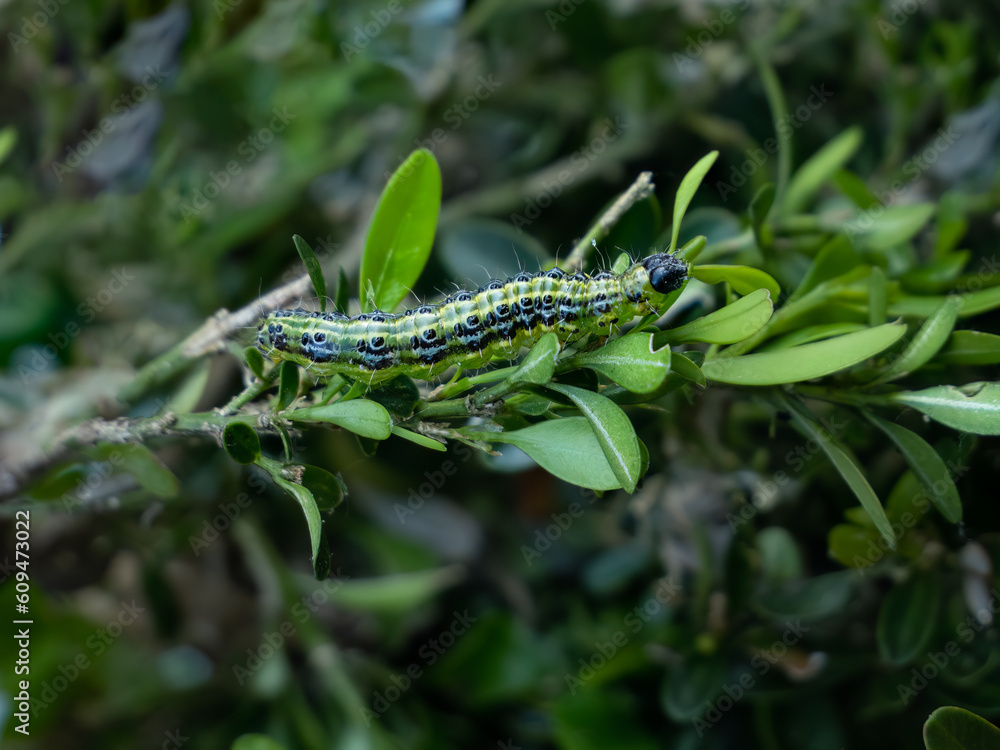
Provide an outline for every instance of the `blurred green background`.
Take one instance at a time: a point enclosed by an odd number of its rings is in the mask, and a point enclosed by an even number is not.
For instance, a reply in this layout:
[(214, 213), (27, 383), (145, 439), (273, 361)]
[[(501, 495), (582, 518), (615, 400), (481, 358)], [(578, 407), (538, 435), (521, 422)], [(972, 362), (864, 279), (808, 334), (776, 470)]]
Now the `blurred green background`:
[[(689, 167), (712, 148), (721, 152), (686, 218), (684, 235), (723, 241), (746, 227), (748, 202), (782, 167), (767, 140), (790, 135), (792, 167), (850, 126), (864, 135), (850, 168), (886, 203), (929, 201), (962, 216), (972, 271), (997, 284), (1000, 10), (993, 2), (631, 2), (627, 0), (324, 3), (313, 0), (158, 3), (85, 0), (0, 0), (0, 460), (16, 464), (86, 416), (146, 415), (203, 387), (199, 409), (218, 407), (241, 388), (241, 365), (228, 354), (206, 359), (135, 404), (114, 400), (141, 365), (175, 345), (220, 308), (236, 309), (303, 272), (290, 238), (300, 234), (315, 247), (329, 279), (356, 278), (371, 213), (389, 175), (416, 147), (431, 149), (443, 169), (444, 202), (432, 261), (415, 292), (427, 298), (566, 253), (608, 202), (649, 169), (664, 207)], [(969, 612), (996, 607), (998, 445), (990, 438), (960, 480), (967, 524), (926, 529), (910, 618), (934, 625), (909, 663), (883, 653), (878, 637), (894, 570), (859, 574), (828, 557), (827, 533), (856, 502), (823, 459), (787, 428), (770, 435), (752, 403), (711, 388), (673, 397), (666, 410), (634, 412), (653, 465), (638, 493), (597, 496), (555, 480), (515, 451), (488, 462), (459, 445), (446, 456), (391, 439), (368, 457), (349, 433), (333, 433), (298, 447), (308, 461), (342, 474), (351, 494), (327, 523), (335, 573), (322, 583), (312, 580), (307, 532), (299, 508), (263, 475), (236, 465), (207, 440), (176, 440), (154, 446), (183, 484), (168, 501), (97, 463), (85, 464), (45, 504), (33, 503), (31, 540), (33, 716), (28, 740), (13, 732), (14, 663), (5, 650), (0, 697), (4, 747), (227, 748), (241, 733), (262, 732), (284, 748), (830, 748), (921, 747), (921, 725), (938, 705), (961, 705), (995, 720), (1000, 716), (1000, 651), (995, 624), (968, 621)], [(845, 431), (884, 498), (902, 468), (877, 440), (852, 424)], [(652, 215), (636, 210), (602, 244), (605, 255), (645, 252), (657, 235)], [(15, 500), (5, 503), (2, 523), (4, 640), (13, 600)], [(772, 69), (789, 112), (775, 124), (764, 83)], [(995, 311), (978, 329), (999, 332)], [(924, 652), (948, 656), (935, 670)]]

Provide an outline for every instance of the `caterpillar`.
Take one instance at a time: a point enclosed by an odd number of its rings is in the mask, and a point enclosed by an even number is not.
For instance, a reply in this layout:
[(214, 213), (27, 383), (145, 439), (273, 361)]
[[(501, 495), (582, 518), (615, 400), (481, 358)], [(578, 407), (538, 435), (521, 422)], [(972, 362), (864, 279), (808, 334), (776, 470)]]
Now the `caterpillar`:
[(257, 329), (256, 347), (275, 362), (291, 361), (323, 376), (341, 374), (376, 384), (403, 374), (427, 381), (457, 363), (474, 370), (497, 358), (513, 359), (522, 345), (533, 343), (552, 330), (565, 343), (591, 333), (608, 336), (615, 327), (662, 306), (668, 294), (680, 288), (688, 276), (688, 264), (670, 253), (657, 253), (637, 262), (620, 275), (604, 270), (589, 276), (582, 273), (568, 274), (557, 268), (534, 274), (522, 272), (504, 282), (492, 280), (475, 291), (459, 291), (437, 305), (422, 305), (399, 314), (377, 311), (350, 316), (335, 312), (311, 312), (300, 308), (276, 310), (265, 317)]

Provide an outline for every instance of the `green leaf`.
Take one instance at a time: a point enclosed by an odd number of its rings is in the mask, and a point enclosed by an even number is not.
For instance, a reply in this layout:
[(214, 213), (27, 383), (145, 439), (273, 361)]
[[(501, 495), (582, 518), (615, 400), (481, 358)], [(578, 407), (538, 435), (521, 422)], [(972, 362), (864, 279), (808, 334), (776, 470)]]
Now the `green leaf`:
[(607, 460), (623, 488), (629, 493), (634, 492), (637, 483), (641, 476), (641, 459), (637, 436), (630, 420), (623, 410), (611, 401), (596, 393), (581, 388), (549, 382), (547, 388), (567, 396), (590, 422)]
[(411, 415), (420, 399), (419, 389), (410, 377), (400, 375), (368, 392), (366, 397), (381, 404), (392, 413), (400, 415), (405, 417)]
[(819, 249), (809, 269), (792, 296), (797, 299), (813, 289), (821, 283), (841, 276), (859, 267), (860, 259), (846, 235), (841, 233), (837, 235)]
[(671, 371), (687, 380), (697, 384), (702, 387), (707, 386), (707, 381), (706, 377), (698, 365), (691, 359), (691, 355), (697, 353), (679, 352), (671, 361)]
[(902, 353), (892, 361), (872, 383), (880, 383), (887, 382), (919, 369), (936, 355), (943, 346), (951, 334), (957, 321), (961, 301), (954, 297), (950, 297), (945, 300), (933, 314), (929, 316)]
[(887, 295), (887, 285), (885, 273), (880, 266), (873, 266), (869, 279), (869, 325), (873, 327), (886, 323)]
[(785, 335), (774, 339), (761, 348), (762, 351), (771, 351), (793, 347), (855, 332), (869, 329), (867, 325), (861, 323), (841, 322), (839, 323), (831, 323), (804, 327)]
[(686, 724), (703, 715), (721, 690), (726, 681), (725, 662), (717, 655), (688, 655), (676, 668), (669, 671), (664, 679), (661, 691), (661, 703), (665, 712), (673, 721)]
[(935, 206), (931, 203), (920, 203), (878, 207), (862, 212), (854, 219), (847, 223), (847, 230), (852, 239), (861, 238), (868, 248), (874, 250), (885, 250), (911, 239), (921, 230), (935, 212)]
[(707, 245), (707, 237), (700, 235), (693, 238), (686, 243), (677, 251), (677, 255), (688, 263), (692, 263), (701, 253)]
[(532, 348), (516, 369), (501, 382), (491, 388), (480, 391), (473, 398), (475, 404), (480, 405), (488, 403), (526, 386), (547, 384), (554, 375), (560, 348), (558, 337), (551, 332), (544, 335)]
[(204, 360), (186, 375), (180, 385), (170, 397), (166, 404), (162, 408), (161, 413), (191, 413), (201, 401), (208, 383), (211, 369), (211, 361)]
[(382, 405), (370, 400), (358, 398), (348, 401), (338, 401), (331, 404), (294, 410), (284, 416), (296, 422), (321, 422), (334, 424), (362, 436), (377, 440), (387, 439), (391, 435), (392, 421), (388, 412)]
[(148, 492), (159, 497), (168, 498), (175, 497), (179, 492), (180, 484), (177, 478), (149, 448), (140, 444), (111, 444), (103, 443), (84, 451), (88, 456), (96, 460), (109, 461), (112, 465), (133, 476), (141, 487)]
[(890, 438), (904, 457), (926, 493), (944, 517), (951, 523), (958, 523), (962, 517), (962, 508), (959, 494), (946, 464), (939, 454), (919, 435), (897, 424), (883, 420), (866, 411), (864, 415)]
[(862, 129), (856, 125), (840, 133), (804, 162), (791, 179), (788, 185), (784, 202), (784, 215), (800, 213), (818, 192), (820, 188), (834, 177), (854, 155), (862, 142)]
[(274, 460), (263, 456), (258, 456), (255, 463), (269, 473), (276, 484), (298, 502), (306, 518), (311, 544), (311, 557), (314, 569), (314, 574), (318, 579), (323, 572), (324, 566), (328, 571), (329, 561), (320, 553), (325, 542), (322, 529), (322, 520), (318, 505), (311, 491), (301, 484), (286, 478), (286, 471), (293, 473), (297, 470), (301, 473), (301, 467), (286, 467)]
[(261, 449), (259, 438), (256, 432), (250, 425), (240, 422), (232, 422), (223, 428), (223, 446), (229, 456), (238, 463), (245, 465), (254, 463), (260, 455)]
[(396, 425), (394, 425), (391, 430), (392, 434), (429, 449), (441, 452), (446, 452), (447, 448), (445, 444), (439, 441)]
[(864, 181), (850, 170), (839, 170), (832, 180), (838, 189), (861, 209), (868, 209), (879, 204), (878, 200), (871, 192)]
[(938, 205), (938, 213), (936, 219), (936, 233), (934, 249), (934, 258), (944, 259), (957, 247), (958, 243), (965, 234), (968, 228), (968, 222), (965, 215), (967, 199), (959, 192), (950, 191), (942, 195)]
[(706, 361), (701, 368), (707, 379), (739, 385), (772, 385), (796, 382), (822, 377), (847, 368), (884, 350), (900, 339), (906, 332), (905, 326), (892, 323), (796, 347), (732, 357), (717, 357)]
[(434, 238), (441, 199), (441, 174), (435, 157), (427, 149), (419, 149), (411, 154), (394, 173), (382, 194), (367, 237), (360, 273), (362, 312), (378, 309), (391, 312), (409, 292), (419, 277), (429, 257)]
[(895, 539), (890, 522), (882, 505), (868, 481), (865, 473), (854, 458), (816, 420), (812, 414), (802, 405), (782, 395), (780, 400), (791, 414), (793, 422), (801, 433), (817, 443), (835, 468), (854, 493), (890, 548), (895, 549)]
[(527, 385), (543, 385), (549, 382), (555, 373), (555, 368), (560, 346), (558, 338), (555, 333), (551, 332), (544, 335), (531, 349), (528, 354), (514, 372), (505, 379), (504, 383), (512, 390)]
[[(993, 310), (1000, 307), (1000, 285), (970, 293), (949, 295), (955, 297), (961, 301), (959, 317), (969, 317)], [(894, 316), (911, 316), (927, 317), (935, 311), (946, 296), (914, 296), (902, 295), (890, 302), (888, 313)]]
[(695, 341), (716, 344), (731, 344), (742, 340), (757, 332), (770, 319), (773, 309), (770, 293), (765, 289), (758, 289), (723, 308), (675, 329), (665, 331), (655, 336), (655, 344), (667, 343), (674, 344)]
[(707, 173), (718, 157), (718, 151), (713, 151), (700, 159), (683, 178), (678, 188), (675, 199), (671, 240), (667, 251), (672, 252), (676, 247), (682, 220), (690, 203)]
[(244, 356), (246, 364), (255, 377), (261, 380), (265, 380), (264, 371), (264, 359), (262, 353), (254, 346), (244, 348)]
[(938, 622), (937, 616), (943, 594), (940, 578), (932, 572), (914, 571), (909, 579), (891, 589), (883, 601), (879, 612), (876, 629), (879, 652), (885, 662), (896, 666), (910, 663), (925, 650)]
[(953, 332), (944, 346), (938, 353), (935, 360), (944, 364), (965, 365), (983, 365), (1000, 364), (1000, 336), (984, 332), (968, 330), (959, 330)]
[(281, 745), (265, 735), (259, 734), (244, 734), (237, 738), (232, 744), (230, 750), (286, 750), (284, 745)]
[(347, 314), (350, 297), (350, 286), (349, 281), (343, 269), (339, 267), (338, 272), (337, 287), (334, 295), (335, 309), (342, 314)]
[(275, 411), (281, 411), (285, 409), (295, 400), (298, 393), (299, 383), (299, 367), (295, 363), (288, 361), (284, 361), (281, 365), (279, 379), (279, 385), (278, 396), (275, 405)]
[(396, 616), (413, 612), (418, 608), (432, 602), (445, 590), (460, 582), (464, 575), (459, 565), (400, 573), (373, 578), (354, 578), (343, 581), (330, 598), (339, 606), (350, 609)]
[(0, 130), (0, 166), (13, 150), (17, 142), (17, 130), (12, 126), (6, 126)]
[(657, 389), (669, 372), (671, 363), (671, 350), (667, 346), (657, 349), (653, 348), (653, 334), (639, 333), (620, 337), (595, 350), (575, 356), (563, 363), (569, 368), (584, 367), (599, 372), (630, 391), (637, 393), (648, 393)]
[(786, 580), (772, 585), (761, 592), (752, 606), (766, 616), (780, 622), (789, 618), (799, 618), (807, 620), (817, 620), (827, 618), (842, 612), (851, 600), (853, 591), (859, 577), (852, 571), (840, 571), (798, 580)]
[(983, 435), (1000, 435), (1000, 383), (990, 382), (975, 382), (958, 388), (948, 385), (934, 387), (918, 391), (906, 391), (890, 394), (889, 400), (904, 404), (953, 429)]
[(310, 465), (302, 465), (301, 484), (309, 489), (316, 500), (318, 509), (323, 512), (331, 512), (342, 503), (346, 495), (346, 487), (340, 478), (323, 468)]
[(632, 260), (630, 255), (626, 253), (620, 253), (612, 264), (611, 271), (617, 275), (622, 275), (632, 264)]
[[(594, 682), (586, 682), (587, 689), (562, 693), (546, 711), (552, 718), (552, 746), (564, 750), (654, 750), (661, 745), (652, 736), (642, 720), (635, 696), (612, 687), (605, 688)], [(616, 666), (628, 670), (628, 657), (623, 658), (620, 651), (614, 657)], [(521, 746), (513, 742), (499, 741), (497, 747), (518, 750)], [(505, 667), (511, 660), (507, 654), (500, 654), (508, 657), (504, 662)], [(528, 653), (523, 658), (530, 659), (532, 655)], [(612, 681), (616, 675), (607, 675)]]
[[(852, 523), (835, 525), (828, 534), (828, 546), (831, 557), (846, 567), (852, 567), (859, 571), (869, 567), (879, 560), (884, 553), (882, 549), (877, 545), (877, 531), (871, 527), (863, 527)], [(872, 554), (873, 549), (878, 552), (877, 556)]]
[(934, 710), (926, 722), (922, 731), (926, 750), (994, 750), (1000, 746), (1000, 729), (977, 715), (965, 709), (950, 706), (946, 706)]
[(769, 291), (772, 299), (778, 299), (781, 291), (776, 281), (767, 273), (758, 269), (746, 266), (732, 265), (703, 265), (692, 267), (691, 272), (692, 277), (709, 284), (728, 283), (736, 293), (745, 296), (759, 289), (765, 289)]
[(309, 275), (320, 304), (321, 311), (325, 312), (327, 299), (326, 296), (326, 285), (319, 262), (314, 252), (307, 242), (297, 234), (293, 236), (293, 241), (300, 257)]
[(761, 233), (765, 233), (765, 223), (774, 201), (775, 195), (775, 184), (769, 182), (762, 186), (752, 200), (749, 209), (752, 227), (759, 246), (770, 245), (770, 237), (766, 237)]
[(542, 467), (557, 477), (577, 486), (598, 490), (620, 489), (621, 485), (604, 454), (603, 449), (588, 420), (583, 417), (568, 417), (541, 422), (516, 431), (504, 432), (466, 432), (468, 436), (489, 442), (509, 443), (522, 450)]

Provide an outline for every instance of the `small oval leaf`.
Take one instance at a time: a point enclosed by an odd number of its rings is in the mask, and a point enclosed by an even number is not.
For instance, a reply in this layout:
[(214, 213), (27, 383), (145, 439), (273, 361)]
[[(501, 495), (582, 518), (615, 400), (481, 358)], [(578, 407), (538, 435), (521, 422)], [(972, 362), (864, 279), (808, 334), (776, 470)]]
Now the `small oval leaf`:
[(244, 356), (246, 364), (255, 377), (264, 381), (264, 359), (262, 353), (254, 346), (244, 348)]
[(245, 465), (254, 463), (260, 455), (261, 448), (258, 435), (251, 426), (241, 422), (232, 422), (223, 429), (223, 447), (231, 458), (238, 463)]
[(630, 493), (634, 491), (641, 474), (641, 457), (638, 440), (633, 426), (625, 412), (610, 400), (594, 392), (572, 386), (550, 383), (547, 387), (570, 398), (590, 422), (607, 460), (623, 488)]
[(541, 466), (557, 477), (575, 485), (596, 490), (606, 490), (619, 489), (622, 485), (614, 473), (588, 420), (583, 417), (567, 417), (543, 422), (518, 430), (507, 432), (466, 432), (468, 436), (488, 442), (498, 442), (511, 444), (523, 451)]
[(965, 709), (949, 706), (936, 709), (930, 716), (923, 727), (923, 734), (926, 750), (983, 750), (1000, 747), (1000, 729), (977, 715)]
[(584, 367), (601, 373), (628, 390), (635, 393), (648, 393), (657, 389), (670, 371), (671, 359), (671, 350), (667, 345), (654, 350), (653, 335), (648, 333), (639, 333), (620, 337), (595, 350), (574, 357), (564, 363), (569, 368)]
[(387, 439), (391, 433), (392, 421), (388, 412), (382, 405), (370, 400), (358, 398), (348, 401), (340, 401), (321, 406), (298, 409), (285, 415), (289, 419), (300, 422), (323, 422), (337, 425), (361, 436), (377, 440)]

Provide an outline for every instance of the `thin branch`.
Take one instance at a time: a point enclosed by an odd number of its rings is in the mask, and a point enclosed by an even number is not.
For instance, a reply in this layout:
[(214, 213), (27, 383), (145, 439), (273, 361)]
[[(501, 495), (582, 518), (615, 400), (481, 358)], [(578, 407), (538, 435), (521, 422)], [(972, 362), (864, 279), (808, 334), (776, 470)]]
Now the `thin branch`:
[(651, 172), (642, 172), (628, 190), (623, 193), (601, 216), (586, 235), (577, 242), (564, 264), (568, 270), (577, 271), (582, 268), (593, 242), (600, 240), (607, 236), (612, 228), (634, 204), (649, 197), (655, 188)]
[(237, 415), (223, 415), (216, 412), (200, 413), (178, 414), (171, 413), (147, 418), (90, 419), (63, 432), (56, 440), (52, 449), (18, 464), (7, 466), (0, 464), (0, 500), (12, 498), (52, 467), (72, 459), (78, 449), (101, 444), (143, 443), (156, 438), (196, 435), (210, 436), (218, 442), (226, 425), (235, 422), (243, 422), (265, 432), (279, 432), (269, 414), (247, 412)]

